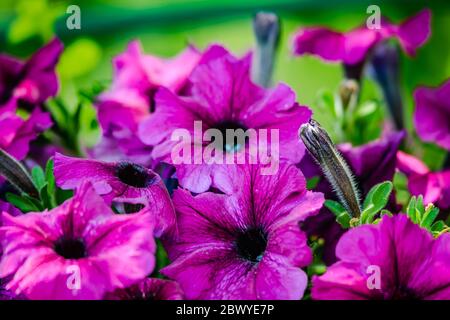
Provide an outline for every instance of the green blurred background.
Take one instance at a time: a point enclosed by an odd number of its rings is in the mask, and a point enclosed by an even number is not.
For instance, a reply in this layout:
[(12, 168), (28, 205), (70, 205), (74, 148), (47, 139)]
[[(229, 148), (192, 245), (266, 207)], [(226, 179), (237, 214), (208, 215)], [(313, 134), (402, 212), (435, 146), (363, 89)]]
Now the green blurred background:
[[(432, 37), (413, 59), (402, 56), (402, 80), (408, 115), (407, 128), (412, 131), (411, 113), (413, 109), (412, 92), (417, 85), (438, 85), (450, 76), (450, 0), (430, 0), (426, 1), (404, 0), (375, 1), (355, 0), (332, 0), (328, 1), (310, 0), (154, 0), (147, 1), (141, 0), (106, 1), (102, 0), (77, 1), (25, 0), (1, 0), (0, 5), (0, 50), (25, 58), (56, 34), (62, 39), (66, 47), (58, 68), (62, 86), (60, 95), (67, 101), (74, 100), (78, 90), (90, 88), (96, 82), (109, 84), (112, 75), (111, 58), (123, 51), (130, 40), (140, 39), (146, 53), (170, 57), (179, 52), (190, 42), (201, 49), (213, 42), (222, 43), (239, 55), (252, 48), (254, 42), (251, 23), (252, 17), (258, 10), (272, 10), (280, 16), (282, 24), (282, 39), (276, 63), (275, 80), (286, 82), (297, 91), (299, 103), (314, 107), (318, 92), (322, 90), (335, 90), (343, 77), (340, 65), (324, 63), (317, 58), (307, 57), (294, 58), (290, 53), (289, 40), (293, 32), (300, 27), (310, 25), (323, 25), (344, 31), (362, 24), (369, 15), (365, 12), (369, 4), (380, 5), (382, 15), (397, 23), (425, 7), (432, 9)], [(81, 9), (81, 30), (68, 30), (66, 26), (66, 10), (69, 4), (77, 4)], [(428, 152), (432, 156), (440, 151), (431, 145)], [(378, 90), (368, 80), (367, 90)]]

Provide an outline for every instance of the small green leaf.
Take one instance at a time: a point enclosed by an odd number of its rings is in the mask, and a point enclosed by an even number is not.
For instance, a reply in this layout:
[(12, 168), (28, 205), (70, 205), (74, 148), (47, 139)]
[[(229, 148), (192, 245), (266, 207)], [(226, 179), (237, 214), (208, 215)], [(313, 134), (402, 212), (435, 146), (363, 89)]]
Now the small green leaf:
[(53, 208), (57, 206), (56, 193), (56, 186), (55, 179), (53, 171), (54, 166), (54, 162), (52, 158), (50, 158), (47, 163), (46, 165), (45, 174), (47, 182), (47, 193), (49, 201), (50, 207), (51, 208)]
[(34, 167), (33, 167), (31, 172), (32, 176), (32, 179), (38, 190), (40, 190), (44, 187), (46, 183), (45, 179), (45, 175), (43, 170), (40, 166), (36, 166)]
[(415, 223), (419, 222), (416, 219), (416, 200), (417, 200), (415, 196), (412, 196), (410, 200), (407, 207), (406, 212), (408, 217)]
[(379, 184), (374, 187), (376, 189), (372, 197), (372, 202), (374, 205), (378, 210), (379, 211), (384, 208), (387, 204), (389, 200), (389, 197), (393, 189), (393, 185), (391, 181), (386, 181), (384, 182)]
[(307, 186), (306, 186), (308, 190), (312, 190), (317, 187), (318, 184), (320, 180), (320, 176), (313, 176), (313, 177), (307, 180)]
[(29, 200), (28, 198), (22, 197), (12, 193), (7, 193), (6, 196), (6, 200), (13, 205), (25, 213), (30, 212), (35, 212), (40, 211), (38, 206), (36, 206), (34, 202)]
[(422, 227), (429, 229), (438, 215), (439, 213), (439, 209), (431, 204), (432, 205), (428, 205), (424, 214), (422, 217), (420, 224)]
[(393, 189), (393, 185), (391, 181), (388, 181), (378, 184), (371, 188), (371, 189), (367, 195), (365, 200), (363, 204), (363, 210), (361, 214), (360, 221), (361, 224), (372, 223), (375, 216), (377, 214), (386, 206), (389, 200), (389, 197)]
[(346, 228), (346, 229), (350, 227), (350, 222), (351, 216), (341, 204), (335, 201), (330, 200), (326, 200), (324, 204), (336, 217), (336, 221), (344, 228)]

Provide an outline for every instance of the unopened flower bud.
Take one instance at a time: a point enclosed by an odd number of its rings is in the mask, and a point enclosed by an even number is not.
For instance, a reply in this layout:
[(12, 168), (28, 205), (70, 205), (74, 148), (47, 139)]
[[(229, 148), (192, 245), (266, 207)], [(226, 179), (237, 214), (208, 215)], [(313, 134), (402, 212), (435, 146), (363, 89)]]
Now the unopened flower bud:
[(352, 173), (345, 161), (335, 147), (326, 131), (316, 121), (311, 119), (309, 122), (304, 124), (300, 127), (299, 134), (307, 149), (320, 166), (326, 178), (331, 185), (339, 200), (353, 217), (359, 217), (361, 212), (358, 193)]
[(256, 48), (253, 59), (254, 59), (253, 63), (252, 76), (254, 82), (264, 87), (270, 86), (276, 50), (279, 42), (280, 30), (279, 18), (276, 14), (267, 12), (260, 12), (255, 15), (253, 22), (254, 33), (256, 40)]

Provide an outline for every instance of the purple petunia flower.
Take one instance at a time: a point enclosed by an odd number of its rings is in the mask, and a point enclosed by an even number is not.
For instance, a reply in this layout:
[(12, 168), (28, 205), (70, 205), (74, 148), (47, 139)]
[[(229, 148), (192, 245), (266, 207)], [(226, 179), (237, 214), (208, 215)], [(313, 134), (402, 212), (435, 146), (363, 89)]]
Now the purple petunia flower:
[(43, 103), (49, 97), (56, 95), (58, 88), (58, 82), (55, 70), (56, 65), (63, 48), (63, 43), (56, 38), (40, 49), (26, 62), (22, 62), (12, 57), (5, 55), (0, 55), (0, 109), (4, 106), (9, 104), (18, 105), (27, 109), (31, 109)]
[[(8, 291), (5, 287), (6, 283), (11, 279), (6, 278), (4, 279), (0, 278), (0, 300), (9, 300), (22, 299), (25, 297), (15, 295), (14, 293), (9, 290)], [(6, 202), (4, 202), (0, 200), (0, 213), (3, 212), (7, 212), (12, 216), (18, 216), (22, 214), (22, 212), (12, 205)], [(0, 248), (0, 261), (2, 256), (3, 252), (1, 245)], [(2, 217), (0, 214), (0, 228), (3, 224), (2, 223)]]
[(416, 108), (414, 115), (414, 123), (418, 134), (421, 139), (428, 142), (433, 142), (445, 149), (450, 150), (450, 80), (448, 80), (438, 88), (419, 87), (414, 92), (414, 96)]
[(435, 240), (427, 230), (415, 224), (404, 214), (399, 214), (393, 217), (384, 216), (381, 222), (377, 225), (365, 225), (349, 230), (340, 240), (336, 249), (336, 253), (340, 261), (331, 266), (323, 276), (313, 278), (312, 299), (384, 299), (388, 300), (407, 299), (450, 299), (450, 233), (445, 233)]
[(153, 270), (154, 265), (155, 243), (152, 237), (153, 219), (149, 214), (123, 215), (116, 215), (95, 192), (91, 185), (86, 183), (80, 186), (74, 197), (58, 207), (47, 212), (30, 213), (15, 218), (3, 212), (3, 225), (0, 229), (0, 237), (4, 252), (0, 265), (0, 277), (13, 276), (5, 288), (17, 294), (25, 294), (28, 299), (101, 299), (105, 293), (130, 286), (146, 276)]
[(396, 26), (383, 18), (379, 28), (370, 29), (365, 26), (360, 27), (346, 33), (342, 33), (325, 28), (316, 27), (300, 29), (294, 36), (293, 41), (293, 51), (295, 55), (311, 54), (319, 56), (326, 61), (337, 62), (341, 62), (347, 65), (355, 65), (363, 62), (376, 45), (393, 37), (397, 38), (407, 54), (414, 55), (416, 50), (425, 43), (430, 35), (430, 28), (431, 10), (425, 9), (413, 17)]
[[(353, 147), (349, 144), (342, 144), (337, 147), (352, 171), (360, 193), (363, 199), (374, 185), (388, 180), (392, 180), (395, 172), (397, 160), (397, 152), (405, 135), (405, 132), (392, 132), (385, 135), (381, 138), (361, 146)], [(322, 208), (319, 214), (308, 218), (305, 222), (304, 227), (308, 234), (321, 237), (325, 239), (324, 254), (323, 258), (327, 265), (336, 262), (335, 250), (336, 244), (344, 231), (337, 223), (334, 215), (326, 208)], [(337, 200), (330, 185), (323, 175), (319, 167), (308, 154), (302, 160), (299, 167), (308, 179), (317, 176), (321, 178), (314, 190), (324, 193), (325, 198)], [(393, 196), (391, 202), (391, 206), (395, 206)]]
[[(297, 132), (300, 125), (308, 121), (311, 115), (311, 110), (295, 103), (295, 94), (287, 85), (281, 84), (269, 90), (258, 86), (251, 81), (249, 71), (251, 57), (248, 55), (241, 59), (236, 58), (222, 48), (222, 53), (198, 65), (189, 78), (189, 96), (182, 97), (164, 89), (159, 90), (155, 97), (156, 109), (154, 114), (142, 123), (139, 129), (139, 136), (144, 143), (153, 146), (152, 156), (157, 160), (172, 163), (171, 153), (180, 142), (172, 139), (173, 132), (184, 128), (193, 138), (188, 148), (199, 149), (200, 154), (204, 154), (211, 142), (197, 142), (194, 122), (201, 121), (201, 130), (216, 129), (225, 140), (227, 129), (246, 131), (250, 129), (256, 130), (263, 129), (267, 130), (267, 147), (272, 145), (271, 129), (278, 130), (279, 136), (279, 155), (281, 159), (287, 159), (295, 163), (300, 161), (304, 153), (304, 146), (298, 141)], [(196, 193), (204, 192), (217, 182), (216, 167), (203, 161), (199, 164), (194, 160), (190, 163), (176, 163), (177, 175), (180, 185)], [(227, 155), (248, 152), (248, 145), (217, 143), (212, 152), (216, 156), (225, 158)], [(212, 51), (220, 51), (218, 46), (213, 46), (203, 54), (210, 57)]]
[(174, 281), (155, 278), (147, 278), (128, 288), (116, 290), (114, 293), (108, 294), (106, 295), (105, 299), (110, 300), (181, 300), (185, 299), (183, 293), (179, 285)]
[(446, 170), (435, 172), (430, 171), (428, 167), (420, 160), (415, 157), (399, 151), (397, 155), (397, 167), (399, 171), (405, 174), (408, 178), (408, 188), (412, 195), (416, 196), (423, 195), (424, 204), (432, 203), (442, 209), (446, 209), (450, 208), (450, 170)]
[(187, 299), (301, 299), (307, 284), (307, 275), (299, 268), (309, 264), (313, 256), (306, 242), (306, 235), (300, 230), (299, 223), (320, 209), (324, 200), (322, 194), (307, 191), (305, 178), (296, 167), (282, 162), (276, 175), (261, 175), (259, 166), (251, 165), (231, 167), (221, 173), (227, 177), (220, 186), (226, 191), (234, 191), (229, 195), (208, 192), (194, 196), (186, 190), (175, 190), (173, 199), (177, 214), (179, 229), (178, 237), (165, 244), (172, 263), (161, 270), (161, 273), (177, 281), (185, 293)]
[(201, 58), (201, 54), (194, 47), (189, 47), (175, 58), (168, 60), (149, 55), (143, 55), (139, 41), (133, 41), (129, 45), (127, 50), (114, 59), (114, 80), (110, 90), (100, 95), (97, 104), (99, 122), (103, 130), (103, 139), (99, 146), (93, 150), (93, 155), (104, 160), (115, 161), (127, 159), (147, 166), (151, 162), (150, 158), (151, 148), (143, 144), (137, 137), (138, 124), (144, 119), (150, 115), (154, 108), (154, 94), (160, 86), (176, 92), (182, 89), (188, 77)]
[(49, 128), (52, 124), (49, 114), (41, 111), (40, 108), (35, 108), (26, 120), (16, 114), (17, 107), (10, 104), (10, 105), (3, 107), (0, 111), (0, 147), (17, 159), (20, 160), (24, 159), (28, 153), (30, 141), (34, 140), (39, 134)]
[[(59, 186), (64, 189), (74, 189), (78, 187), (85, 181), (90, 181), (98, 194), (102, 195), (108, 204), (114, 202), (123, 204), (129, 207), (134, 211), (141, 209), (156, 215), (155, 236), (159, 237), (164, 233), (173, 228), (176, 220), (174, 210), (167, 190), (161, 178), (153, 171), (137, 164), (125, 161), (110, 163), (100, 161), (85, 159), (67, 157), (56, 152), (54, 159), (54, 172), (56, 181)], [(143, 205), (146, 209), (142, 209)]]

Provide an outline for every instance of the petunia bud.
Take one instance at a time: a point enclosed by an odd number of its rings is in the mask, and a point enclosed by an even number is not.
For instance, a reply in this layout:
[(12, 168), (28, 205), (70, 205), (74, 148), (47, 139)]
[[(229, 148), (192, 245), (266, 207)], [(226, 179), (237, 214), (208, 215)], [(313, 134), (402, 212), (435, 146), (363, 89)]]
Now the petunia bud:
[(308, 123), (303, 124), (300, 128), (299, 135), (310, 153), (320, 166), (327, 180), (328, 180), (339, 199), (349, 213), (354, 217), (359, 217), (361, 212), (358, 193), (351, 170), (346, 163), (335, 147), (326, 131), (315, 120), (311, 119)]
[(344, 109), (347, 109), (350, 105), (355, 104), (358, 97), (359, 89), (359, 87), (358, 82), (352, 79), (345, 79), (341, 84), (339, 88), (339, 93)]
[(253, 22), (253, 25), (256, 42), (256, 48), (253, 59), (252, 77), (254, 82), (264, 87), (270, 86), (275, 56), (279, 41), (280, 29), (279, 19), (277, 15), (273, 13), (264, 12), (260, 12), (255, 15)]
[(404, 126), (403, 115), (403, 103), (402, 101), (399, 74), (399, 53), (397, 48), (391, 44), (385, 43), (376, 47), (370, 61), (370, 74), (380, 86), (383, 92), (384, 98), (389, 112), (397, 130), (401, 130)]
[(26, 193), (31, 196), (35, 197), (39, 195), (39, 194), (27, 171), (22, 165), (22, 164), (15, 159), (5, 151), (0, 148), (0, 175), (5, 177), (9, 182), (19, 190)]

